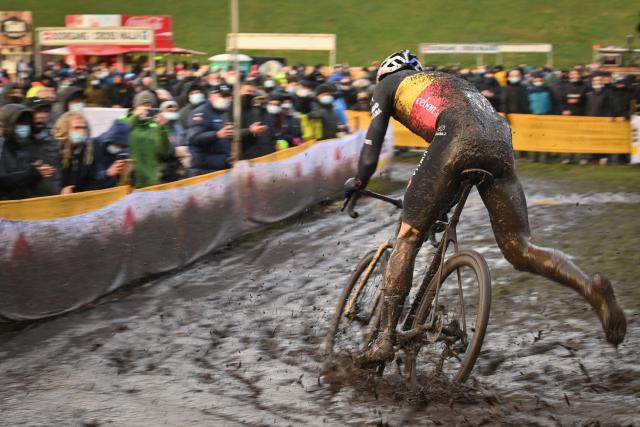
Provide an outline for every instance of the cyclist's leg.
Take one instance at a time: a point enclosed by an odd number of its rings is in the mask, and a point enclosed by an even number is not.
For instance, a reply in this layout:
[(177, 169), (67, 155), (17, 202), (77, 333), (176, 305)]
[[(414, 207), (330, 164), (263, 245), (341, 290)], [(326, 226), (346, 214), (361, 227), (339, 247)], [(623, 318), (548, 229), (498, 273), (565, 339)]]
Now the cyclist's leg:
[(498, 244), (505, 257), (516, 269), (532, 272), (574, 289), (588, 301), (596, 311), (600, 319), (608, 341), (616, 345), (623, 340), (626, 330), (626, 320), (623, 312), (617, 302), (611, 284), (603, 275), (597, 274), (592, 278), (587, 275), (562, 252), (556, 249), (540, 247), (532, 244), (525, 196), (516, 174), (514, 165), (511, 161), (510, 166), (505, 169), (504, 174), (492, 183), (479, 188), (480, 194), (489, 212), (494, 233)]
[(385, 286), (380, 325), (382, 329), (373, 344), (358, 360), (361, 365), (392, 360), (394, 355), (393, 348), (394, 336), (404, 300), (410, 289), (415, 258), (426, 233), (441, 215), (449, 209), (459, 190), (458, 168), (456, 163), (457, 153), (451, 138), (436, 137), (428, 150), (424, 154), (410, 182), (404, 197), (404, 207), (400, 229), (385, 272)]

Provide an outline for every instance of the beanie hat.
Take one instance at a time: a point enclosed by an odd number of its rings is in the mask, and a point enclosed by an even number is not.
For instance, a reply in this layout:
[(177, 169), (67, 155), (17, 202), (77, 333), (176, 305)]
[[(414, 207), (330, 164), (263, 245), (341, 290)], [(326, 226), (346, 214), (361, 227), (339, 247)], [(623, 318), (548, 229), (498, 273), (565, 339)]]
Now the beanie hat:
[(150, 103), (154, 108), (155, 106), (155, 102), (156, 100), (154, 96), (150, 91), (146, 90), (142, 91), (136, 95), (135, 96), (133, 100), (133, 107), (135, 108), (141, 105), (146, 103)]

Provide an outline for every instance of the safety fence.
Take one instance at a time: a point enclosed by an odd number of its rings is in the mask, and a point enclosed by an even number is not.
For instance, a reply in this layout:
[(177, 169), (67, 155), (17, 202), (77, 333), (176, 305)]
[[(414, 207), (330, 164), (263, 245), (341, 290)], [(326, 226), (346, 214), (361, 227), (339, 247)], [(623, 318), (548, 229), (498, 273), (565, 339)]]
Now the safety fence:
[[(511, 114), (506, 116), (512, 130), (512, 141), (515, 150), (541, 152), (574, 153), (633, 154), (632, 164), (640, 153), (640, 143), (637, 136), (640, 131), (639, 117), (634, 116), (631, 121), (622, 121), (601, 117), (587, 117), (548, 115)], [(423, 148), (427, 146), (427, 142), (411, 132), (400, 123), (392, 119), (391, 123), (394, 133), (394, 146), (401, 148)], [(366, 112), (349, 112), (350, 120), (359, 127), (366, 128), (370, 122), (370, 114)]]
[[(343, 138), (318, 142), (311, 142), (256, 159), (238, 162), (232, 169), (134, 191), (125, 186), (105, 190), (0, 203), (0, 318), (13, 321), (37, 319), (62, 313), (81, 306), (131, 281), (186, 265), (215, 248), (265, 224), (276, 222), (299, 212), (311, 205), (338, 193), (346, 179), (355, 173), (359, 153), (364, 140), (364, 131), (359, 131)], [(380, 164), (382, 170), (392, 160), (392, 133), (388, 133)]]

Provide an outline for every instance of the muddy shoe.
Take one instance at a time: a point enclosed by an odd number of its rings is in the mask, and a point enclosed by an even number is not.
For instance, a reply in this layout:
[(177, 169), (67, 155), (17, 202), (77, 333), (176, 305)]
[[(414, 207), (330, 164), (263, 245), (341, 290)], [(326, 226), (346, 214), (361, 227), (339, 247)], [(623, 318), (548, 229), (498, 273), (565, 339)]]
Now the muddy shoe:
[(596, 272), (592, 281), (593, 291), (597, 293), (599, 297), (594, 307), (600, 320), (607, 339), (609, 342), (617, 347), (623, 340), (625, 336), (627, 323), (624, 313), (618, 303), (614, 293), (613, 288), (608, 278), (602, 274)]
[(394, 359), (395, 353), (393, 347), (393, 341), (390, 333), (386, 332), (381, 332), (374, 342), (360, 355), (354, 360), (359, 367), (370, 367), (370, 366), (392, 361)]

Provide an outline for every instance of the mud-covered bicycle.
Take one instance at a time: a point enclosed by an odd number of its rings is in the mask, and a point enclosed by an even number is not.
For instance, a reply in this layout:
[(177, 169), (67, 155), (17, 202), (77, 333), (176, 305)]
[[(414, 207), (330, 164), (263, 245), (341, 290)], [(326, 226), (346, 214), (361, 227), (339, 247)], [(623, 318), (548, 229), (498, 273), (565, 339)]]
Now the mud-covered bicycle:
[[(472, 187), (494, 180), (490, 172), (480, 169), (466, 169), (461, 174), (462, 184), (455, 208), (448, 222), (439, 221), (435, 226), (443, 233), (432, 260), (425, 272), (414, 277), (423, 278), (416, 292), (407, 296), (394, 348), (398, 367), (404, 366), (403, 372), (406, 379), (412, 386), (422, 382), (419, 375), (440, 376), (451, 382), (463, 382), (469, 377), (481, 349), (489, 318), (491, 299), (491, 282), (489, 269), (485, 260), (478, 252), (471, 250), (459, 251), (456, 227)], [(379, 331), (379, 319), (385, 270), (396, 237), (392, 241), (383, 242), (375, 249), (369, 252), (358, 262), (345, 287), (339, 300), (325, 340), (325, 349), (331, 360), (340, 354), (355, 358), (374, 341)], [(398, 200), (367, 190), (360, 190), (357, 194), (376, 198), (402, 208), (402, 200)], [(354, 209), (357, 196), (345, 201), (349, 215), (355, 219), (358, 215)], [(379, 374), (383, 373), (385, 365), (380, 363), (377, 368)], [(453, 254), (446, 254), (449, 248), (453, 248)], [(399, 222), (395, 235), (401, 226)]]

